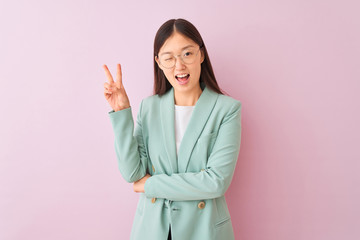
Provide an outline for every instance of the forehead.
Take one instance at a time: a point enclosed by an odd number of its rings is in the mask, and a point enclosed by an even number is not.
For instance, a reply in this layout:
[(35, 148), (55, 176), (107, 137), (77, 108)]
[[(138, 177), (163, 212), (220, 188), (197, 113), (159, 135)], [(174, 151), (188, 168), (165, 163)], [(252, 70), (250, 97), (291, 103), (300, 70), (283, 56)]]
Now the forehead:
[(160, 54), (166, 52), (175, 52), (183, 50), (184, 47), (193, 46), (191, 47), (196, 47), (199, 45), (189, 38), (177, 32), (174, 32), (165, 42), (159, 51)]

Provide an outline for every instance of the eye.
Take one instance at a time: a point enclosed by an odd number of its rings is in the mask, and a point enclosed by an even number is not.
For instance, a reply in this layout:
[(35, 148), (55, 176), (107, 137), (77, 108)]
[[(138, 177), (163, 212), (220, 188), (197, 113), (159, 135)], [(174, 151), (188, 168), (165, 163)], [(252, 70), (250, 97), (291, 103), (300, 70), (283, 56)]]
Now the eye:
[(185, 57), (190, 56), (194, 53), (190, 52), (186, 52), (184, 55)]
[(163, 61), (171, 61), (172, 59), (173, 58), (168, 58)]

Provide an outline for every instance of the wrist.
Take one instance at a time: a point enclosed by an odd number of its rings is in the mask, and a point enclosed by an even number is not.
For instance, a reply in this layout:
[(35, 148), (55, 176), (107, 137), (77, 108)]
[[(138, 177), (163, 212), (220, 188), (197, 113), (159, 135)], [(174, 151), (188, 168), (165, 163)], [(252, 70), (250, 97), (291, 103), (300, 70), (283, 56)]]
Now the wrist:
[(120, 108), (122, 107), (116, 108), (113, 109), (115, 112), (123, 110), (128, 108), (131, 106), (126, 106), (128, 107), (124, 107)]

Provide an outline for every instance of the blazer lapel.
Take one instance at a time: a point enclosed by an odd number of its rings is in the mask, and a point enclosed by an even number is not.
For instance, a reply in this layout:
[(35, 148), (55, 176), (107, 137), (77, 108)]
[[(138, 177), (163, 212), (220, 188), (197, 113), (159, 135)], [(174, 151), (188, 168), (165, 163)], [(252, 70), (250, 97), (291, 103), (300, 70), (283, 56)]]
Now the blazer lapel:
[(205, 126), (208, 119), (214, 107), (217, 100), (219, 94), (202, 85), (204, 87), (203, 91), (195, 105), (194, 109), (191, 116), (183, 137), (179, 148), (178, 159), (178, 169), (180, 173), (186, 172), (192, 151), (202, 131)]
[(160, 110), (162, 130), (163, 136), (165, 141), (164, 144), (172, 171), (172, 173), (178, 173), (177, 160), (176, 148), (175, 131), (175, 123), (174, 100), (174, 89), (172, 88), (161, 97), (160, 104)]
[(162, 96), (160, 103), (161, 107), (161, 121), (163, 136), (165, 140), (165, 147), (168, 157), (169, 163), (172, 169), (172, 173), (185, 172), (187, 168), (193, 148), (203, 129), (208, 119), (217, 100), (218, 94), (205, 86), (204, 82), (199, 82), (203, 91), (196, 103), (187, 127), (181, 142), (178, 155), (176, 153), (175, 130), (174, 94), (174, 89), (172, 88)]

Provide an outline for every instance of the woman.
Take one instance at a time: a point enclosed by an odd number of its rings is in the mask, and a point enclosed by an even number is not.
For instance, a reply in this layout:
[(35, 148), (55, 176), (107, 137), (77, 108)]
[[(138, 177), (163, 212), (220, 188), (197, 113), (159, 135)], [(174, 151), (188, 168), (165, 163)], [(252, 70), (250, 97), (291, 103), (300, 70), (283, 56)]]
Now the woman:
[(224, 195), (232, 179), (240, 147), (241, 123), (241, 102), (222, 94), (216, 81), (205, 45), (197, 29), (189, 22), (183, 19), (171, 19), (162, 25), (155, 36), (154, 47), (154, 95), (141, 100), (135, 129), (130, 103), (122, 83), (121, 65), (117, 64), (117, 82), (114, 81), (106, 65), (104, 67), (109, 82), (104, 84), (104, 95), (113, 110), (109, 114), (115, 136), (115, 147), (120, 172), (126, 181), (133, 183), (134, 191), (140, 193), (139, 199), (131, 233), (131, 239), (159, 240), (163, 239), (190, 240), (234, 239), (232, 224)]

